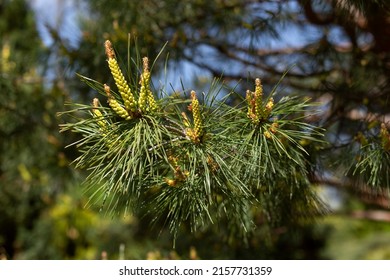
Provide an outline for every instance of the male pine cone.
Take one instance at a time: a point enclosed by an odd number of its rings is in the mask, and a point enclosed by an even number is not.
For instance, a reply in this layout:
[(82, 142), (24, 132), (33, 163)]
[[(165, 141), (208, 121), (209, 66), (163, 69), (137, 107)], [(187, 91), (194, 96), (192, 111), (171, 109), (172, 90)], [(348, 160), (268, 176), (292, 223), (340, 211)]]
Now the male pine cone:
[(199, 141), (203, 134), (203, 127), (200, 110), (200, 107), (198, 99), (197, 99), (195, 91), (192, 91), (191, 94), (192, 103), (191, 104), (193, 117), (194, 123), (194, 137)]
[(137, 105), (133, 95), (124, 77), (116, 59), (115, 54), (111, 43), (108, 39), (105, 43), (105, 50), (107, 57), (108, 64), (113, 77), (118, 88), (120, 94), (124, 102), (126, 109), (131, 112), (135, 112), (137, 109)]

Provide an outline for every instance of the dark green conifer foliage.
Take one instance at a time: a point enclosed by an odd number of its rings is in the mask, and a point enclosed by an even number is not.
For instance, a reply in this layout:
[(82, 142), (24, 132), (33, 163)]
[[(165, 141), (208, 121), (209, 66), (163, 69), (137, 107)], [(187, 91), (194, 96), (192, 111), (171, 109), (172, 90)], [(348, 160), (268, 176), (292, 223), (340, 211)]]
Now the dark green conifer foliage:
[[(311, 163), (307, 159), (308, 154), (302, 144), (322, 142), (323, 131), (305, 121), (314, 113), (315, 104), (294, 96), (277, 96), (276, 89), (264, 95), (260, 79), (256, 79), (253, 92), (249, 89), (246, 97), (238, 106), (231, 106), (225, 101), (236, 92), (231, 92), (223, 97), (218, 97), (219, 87), (217, 80), (209, 92), (200, 94), (192, 90), (188, 100), (164, 93), (159, 95), (156, 91), (152, 92), (150, 85), (142, 82), (150, 71), (144, 62), (139, 85), (126, 82), (117, 63), (111, 43), (106, 41), (106, 52), (110, 69), (119, 92), (112, 91), (109, 87), (89, 78), (80, 77), (108, 100), (110, 106), (104, 106), (94, 98), (92, 105), (82, 105), (66, 113), (77, 116), (77, 121), (62, 125), (62, 131), (69, 130), (82, 134), (82, 139), (75, 143), (82, 154), (76, 161), (76, 166), (86, 168), (91, 172), (86, 182), (90, 191), (91, 203), (100, 203), (103, 210), (118, 214), (137, 212), (144, 207), (156, 220), (166, 219), (170, 229), (175, 235), (182, 224), (188, 222), (193, 232), (225, 218), (231, 228), (239, 229), (241, 237), (252, 231), (255, 224), (252, 218), (260, 213), (270, 223), (276, 223), (281, 216), (277, 209), (285, 207), (286, 200), (294, 199), (299, 208), (288, 208), (290, 219), (295, 220), (312, 218), (326, 210), (311, 187), (307, 177)], [(145, 110), (146, 102), (145, 92), (148, 92), (150, 110)], [(129, 61), (138, 61), (132, 57)], [(140, 61), (135, 66), (140, 68)]]

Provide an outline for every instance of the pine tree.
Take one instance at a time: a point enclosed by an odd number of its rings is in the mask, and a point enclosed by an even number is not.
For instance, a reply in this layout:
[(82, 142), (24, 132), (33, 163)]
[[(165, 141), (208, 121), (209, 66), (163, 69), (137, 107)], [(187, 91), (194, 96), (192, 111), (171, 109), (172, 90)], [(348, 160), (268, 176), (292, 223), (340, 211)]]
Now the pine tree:
[[(191, 91), (189, 97), (179, 98), (164, 92), (160, 95), (151, 88), (149, 63), (147, 56), (134, 65), (141, 73), (139, 79), (132, 77), (131, 81), (140, 81), (135, 84), (125, 79), (110, 40), (105, 45), (108, 65), (117, 89), (83, 76), (80, 77), (107, 100), (108, 106), (95, 97), (91, 105), (80, 105), (66, 113), (75, 117), (75, 122), (62, 124), (62, 131), (70, 130), (82, 134), (82, 139), (75, 143), (82, 154), (76, 160), (76, 166), (89, 169), (91, 173), (87, 180), (91, 203), (101, 203), (101, 207), (114, 214), (139, 212), (144, 207), (156, 220), (166, 219), (172, 233), (176, 235), (181, 225), (188, 223), (193, 232), (225, 219), (228, 223), (228, 227), (237, 232), (243, 237), (254, 229), (255, 217), (263, 217), (269, 224), (276, 223), (281, 217), (278, 211), (286, 206), (286, 200), (295, 200), (287, 209), (291, 220), (311, 218), (326, 211), (309, 182), (311, 163), (304, 145), (322, 142), (323, 131), (306, 121), (315, 111), (315, 105), (307, 99), (291, 96), (280, 96), (276, 91), (277, 85), (270, 93), (264, 94), (260, 78), (256, 79), (253, 88), (247, 91), (247, 95), (238, 106), (232, 106), (226, 101), (233, 95), (239, 95), (233, 91), (221, 98), (217, 96), (221, 86), (216, 80), (209, 92), (201, 94)], [(139, 73), (129, 69), (128, 73)], [(127, 61), (137, 61), (135, 57)]]
[[(83, 21), (87, 36), (83, 38), (80, 50), (84, 55), (94, 50), (94, 65), (89, 58), (82, 71), (103, 82), (108, 74), (101, 71), (108, 68), (102, 66), (101, 51), (95, 49), (96, 43), (111, 38), (120, 54), (126, 54), (126, 43), (129, 33), (138, 35), (140, 45), (138, 49), (145, 55), (156, 56), (163, 42), (167, 42), (166, 49), (170, 57), (168, 66), (175, 68), (174, 62), (186, 61), (196, 65), (203, 71), (199, 81), (205, 77), (223, 77), (224, 92), (228, 86), (236, 94), (230, 94), (227, 103), (239, 106), (243, 104), (247, 90), (254, 91), (253, 85), (257, 76), (261, 78), (266, 98), (283, 75), (278, 88), (283, 90), (283, 95), (311, 96), (313, 101), (321, 104), (320, 113), (312, 116), (309, 121), (314, 125), (324, 128), (327, 143), (306, 141), (301, 143), (307, 152), (307, 175), (311, 188), (329, 186), (336, 188), (344, 198), (342, 215), (348, 217), (354, 213), (348, 206), (356, 199), (364, 208), (379, 207), (386, 211), (388, 205), (389, 163), (384, 136), (388, 130), (388, 44), (387, 40), (389, 7), (387, 1), (282, 1), (278, 3), (237, 1), (188, 1), (183, 5), (174, 1), (165, 1), (163, 5), (153, 5), (148, 1), (136, 4), (125, 1), (110, 2), (102, 0), (90, 3), (89, 7), (100, 20), (101, 25), (91, 25), (88, 20)], [(280, 190), (279, 197), (283, 203), (269, 203), (267, 199), (262, 200), (266, 215), (276, 217), (277, 222), (272, 229), (275, 233), (279, 225), (295, 228), (289, 209), (301, 207), (289, 195), (289, 191)], [(290, 34), (301, 34), (299, 44), (288, 45)], [(164, 66), (160, 59), (154, 65), (154, 73), (160, 74)], [(257, 217), (256, 223), (260, 231), (269, 224)], [(137, 84), (138, 75), (127, 74), (130, 83)], [(198, 88), (197, 97), (202, 90), (208, 92), (203, 81)], [(183, 87), (189, 102), (191, 89)], [(120, 12), (106, 12), (111, 11), (127, 10), (126, 16)], [(294, 65), (284, 77), (284, 71)], [(165, 180), (173, 180), (173, 173)], [(284, 235), (275, 234), (282, 240)], [(188, 120), (190, 112), (185, 112)]]
[[(195, 246), (201, 257), (218, 258), (316, 258), (324, 256), (315, 251), (328, 236), (342, 237), (337, 222), (349, 227), (349, 217), (385, 220), (388, 208), (389, 166), (389, 29), (389, 6), (386, 0), (303, 1), (109, 1), (105, 0), (85, 1), (79, 47), (70, 46), (61, 36), (65, 31), (47, 26), (54, 42), (47, 49), (38, 38), (34, 20), (23, 0), (0, 3), (1, 62), (0, 139), (0, 256), (35, 258), (98, 258), (101, 250), (108, 250), (110, 257), (115, 256), (119, 242), (132, 243), (137, 239), (152, 246), (134, 253), (130, 248), (126, 256), (145, 258), (147, 250), (161, 250), (161, 256), (168, 256), (171, 244), (167, 245), (165, 231), (161, 231), (158, 241), (152, 240), (166, 224), (174, 234), (178, 228), (177, 251), (183, 257), (191, 246)], [(91, 173), (86, 183), (91, 202), (116, 216), (134, 211), (133, 224), (107, 223), (103, 216), (82, 208), (85, 203), (75, 194), (80, 188), (75, 180), (71, 189), (64, 187), (74, 175), (67, 166), (67, 159), (78, 157), (77, 147), (82, 151), (76, 164)], [(320, 228), (304, 222), (323, 210), (314, 190), (333, 186), (342, 192), (342, 207), (335, 221), (318, 236)], [(173, 69), (184, 60), (200, 67), (202, 75), (194, 85), (183, 84), (182, 91), (166, 86), (161, 89), (154, 87), (150, 79), (160, 77), (165, 69)], [(64, 115), (65, 129), (75, 129), (79, 134), (59, 134), (54, 112), (61, 111), (64, 97), (84, 104)], [(377, 232), (387, 226), (358, 220), (357, 233), (373, 231), (370, 248), (386, 244), (386, 238), (378, 245)], [(54, 86), (44, 82), (44, 72), (55, 57), (57, 66)], [(108, 39), (115, 43), (116, 52), (111, 52), (111, 68), (104, 59), (104, 42)], [(138, 36), (137, 46), (126, 49), (129, 34)], [(165, 42), (169, 60), (157, 59), (161, 48)], [(73, 79), (74, 72), (82, 73), (96, 80), (81, 76), (85, 84)], [(80, 143), (62, 150), (76, 136)], [(208, 85), (204, 77), (221, 77)], [(240, 243), (247, 236), (251, 251)], [(155, 222), (155, 228), (144, 226), (149, 222)], [(298, 36), (300, 45), (289, 40)], [(119, 82), (111, 76), (112, 67)], [(265, 238), (268, 229), (273, 240)], [(333, 257), (339, 257), (337, 244)], [(175, 82), (187, 74), (182, 71)], [(301, 250), (284, 250), (286, 246)], [(331, 215), (324, 221), (328, 222), (336, 215)], [(320, 141), (323, 132), (327, 141)]]

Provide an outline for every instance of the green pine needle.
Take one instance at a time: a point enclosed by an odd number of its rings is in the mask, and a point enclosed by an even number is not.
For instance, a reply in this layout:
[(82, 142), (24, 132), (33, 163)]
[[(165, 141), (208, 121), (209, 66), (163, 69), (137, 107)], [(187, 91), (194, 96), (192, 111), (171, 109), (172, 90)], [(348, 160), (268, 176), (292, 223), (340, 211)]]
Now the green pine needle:
[[(86, 182), (89, 205), (98, 205), (113, 216), (122, 213), (143, 212), (155, 217), (153, 222), (164, 221), (175, 236), (183, 225), (189, 225), (193, 233), (226, 220), (229, 228), (243, 238), (255, 228), (255, 218), (262, 214), (270, 224), (284, 219), (285, 211), (298, 216), (289, 218), (312, 217), (321, 212), (322, 206), (307, 178), (309, 162), (308, 155), (303, 143), (320, 143), (323, 135), (321, 130), (305, 122), (305, 116), (315, 113), (314, 104), (296, 97), (283, 97), (274, 105), (267, 118), (255, 124), (247, 115), (246, 101), (235, 107), (229, 106), (228, 101), (238, 94), (232, 91), (221, 98), (222, 83), (217, 78), (212, 84), (208, 93), (198, 94), (200, 104), (197, 125), (201, 124), (201, 134), (194, 138), (190, 133), (194, 131), (194, 120), (188, 106), (192, 100), (175, 96), (165, 95), (156, 100), (159, 110), (152, 115), (142, 114), (135, 115), (130, 119), (121, 118), (108, 106), (100, 106), (96, 100), (93, 106), (80, 105), (62, 114), (71, 116), (74, 121), (61, 125), (61, 131), (72, 131), (80, 134), (82, 138), (73, 144), (79, 149), (80, 155), (75, 162), (76, 167), (89, 170)], [(102, 84), (79, 74), (82, 80), (106, 98)], [(137, 77), (130, 77), (130, 89), (138, 91)], [(124, 107), (119, 93), (111, 92), (119, 105)], [(277, 87), (262, 103), (267, 104)], [(141, 60), (137, 53), (135, 61)]]

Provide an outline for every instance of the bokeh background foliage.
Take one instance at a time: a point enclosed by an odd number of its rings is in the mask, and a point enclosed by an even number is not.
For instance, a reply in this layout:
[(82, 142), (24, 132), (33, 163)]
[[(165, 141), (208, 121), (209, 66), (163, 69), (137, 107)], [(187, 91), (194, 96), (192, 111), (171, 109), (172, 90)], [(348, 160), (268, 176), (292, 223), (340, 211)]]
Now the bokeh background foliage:
[[(0, 113), (0, 258), (21, 259), (171, 258), (197, 258), (342, 259), (389, 259), (389, 138), (390, 16), (388, 1), (335, 0), (259, 1), (216, 0), (212, 1), (105, 1), (37, 1), (5, 0), (0, 2), (1, 86)], [(113, 84), (103, 50), (104, 40), (111, 39), (124, 67), (131, 64), (128, 60), (128, 34), (137, 39), (138, 55), (155, 59), (165, 44), (164, 53), (153, 67), (153, 86), (156, 91), (185, 96), (194, 88), (198, 93), (209, 92), (213, 77), (221, 77), (224, 86), (221, 95), (233, 90), (244, 98), (246, 89), (253, 89), (254, 78), (261, 76), (265, 94), (269, 94), (285, 72), (289, 69), (278, 88), (280, 96), (299, 95), (320, 103), (320, 112), (306, 121), (326, 129), (327, 144), (302, 143), (310, 156), (306, 159), (311, 163), (308, 175), (310, 186), (327, 201), (332, 211), (325, 217), (311, 222), (289, 215), (295, 208), (302, 212), (302, 207), (282, 188), (275, 194), (283, 198), (281, 205), (273, 205), (271, 200), (264, 200), (271, 216), (280, 217), (274, 224), (264, 220), (266, 215), (255, 217), (256, 230), (244, 241), (239, 234), (222, 222), (192, 233), (188, 224), (181, 225), (174, 250), (172, 236), (162, 222), (151, 226), (150, 222), (155, 218), (146, 211), (136, 215), (112, 217), (98, 211), (98, 207), (85, 208), (88, 199), (81, 185), (88, 173), (69, 164), (80, 155), (76, 148), (64, 148), (80, 138), (73, 133), (59, 133), (59, 124), (70, 120), (65, 117), (58, 118), (57, 113), (65, 110), (64, 104), (71, 102), (90, 104), (97, 93), (79, 80), (75, 73), (90, 77), (102, 83)], [(43, 7), (54, 4), (53, 12), (45, 19)], [(228, 102), (233, 105), (240, 101), (232, 95)]]

